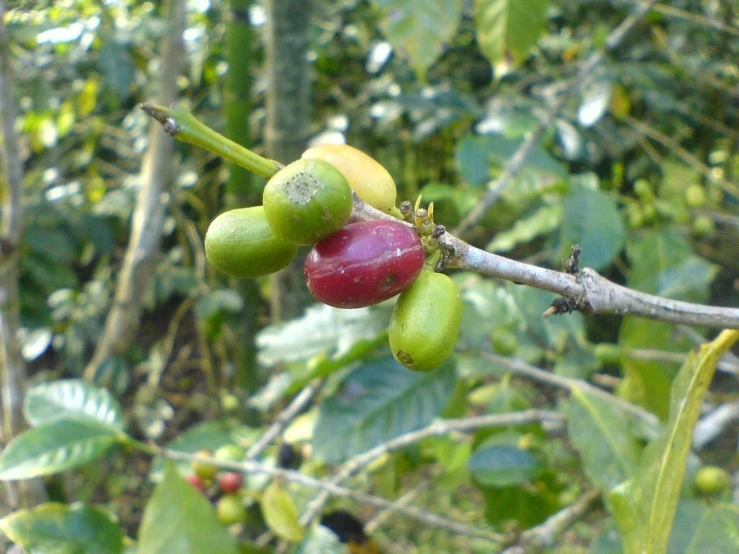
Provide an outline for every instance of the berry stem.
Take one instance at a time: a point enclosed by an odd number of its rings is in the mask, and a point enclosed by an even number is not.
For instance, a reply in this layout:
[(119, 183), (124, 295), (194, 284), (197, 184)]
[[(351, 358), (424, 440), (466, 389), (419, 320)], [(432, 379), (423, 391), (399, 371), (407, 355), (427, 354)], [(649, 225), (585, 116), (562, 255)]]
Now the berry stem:
[(149, 104), (139, 104), (142, 110), (161, 124), (164, 131), (178, 140), (195, 145), (212, 152), (262, 177), (269, 179), (283, 166), (278, 162), (263, 157), (234, 142), (205, 125), (184, 108), (175, 104), (170, 108)]

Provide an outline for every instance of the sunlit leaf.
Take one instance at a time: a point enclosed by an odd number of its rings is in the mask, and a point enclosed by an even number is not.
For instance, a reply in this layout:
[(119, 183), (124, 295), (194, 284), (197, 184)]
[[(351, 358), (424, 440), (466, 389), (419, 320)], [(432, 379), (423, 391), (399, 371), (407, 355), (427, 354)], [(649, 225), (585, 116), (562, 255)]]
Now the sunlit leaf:
[(698, 353), (691, 351), (673, 384), (671, 392), (669, 418), (664, 435), (647, 446), (637, 473), (632, 478), (613, 490), (609, 496), (617, 523), (621, 531), (626, 554), (639, 554), (646, 551), (652, 554), (664, 554), (667, 550), (668, 542), (682, 485), (686, 461), (690, 452), (693, 428), (700, 414), (701, 404), (713, 377), (718, 360), (739, 338), (739, 331), (724, 331), (713, 342), (702, 345)]
[(123, 533), (119, 526), (103, 511), (94, 507), (83, 505), (68, 505), (57, 503), (47, 503), (30, 510), (20, 510), (0, 520), (0, 530), (14, 542), (23, 548), (27, 554), (118, 554), (123, 552)]
[(154, 491), (144, 511), (139, 532), (139, 553), (144, 554), (201, 554), (205, 553), (238, 554), (236, 540), (229, 533), (225, 525), (218, 521), (215, 511), (208, 499), (182, 477), (174, 464), (170, 462), (165, 469), (163, 478)]
[(272, 531), (281, 538), (293, 542), (300, 542), (305, 534), (305, 530), (299, 522), (299, 514), (295, 505), (290, 495), (281, 484), (274, 481), (264, 490), (261, 501), (261, 506), (263, 515), (267, 524)]
[(122, 409), (117, 399), (106, 389), (93, 386), (80, 379), (68, 379), (39, 384), (28, 390), (24, 400), (24, 415), (28, 423), (34, 427), (58, 421), (65, 418), (88, 419), (122, 431), (125, 425)]
[(100, 456), (123, 437), (121, 432), (109, 426), (87, 419), (76, 420), (65, 419), (27, 430), (19, 435), (5, 448), (0, 456), (0, 480), (12, 480), (47, 475), (67, 470), (92, 461)]
[(464, 4), (463, 0), (447, 0), (443, 2), (430, 2), (423, 0), (372, 0), (381, 13), (380, 27), (386, 38), (401, 55), (408, 58), (419, 79), (424, 80), (428, 69), (442, 53), (445, 46), (456, 32)]

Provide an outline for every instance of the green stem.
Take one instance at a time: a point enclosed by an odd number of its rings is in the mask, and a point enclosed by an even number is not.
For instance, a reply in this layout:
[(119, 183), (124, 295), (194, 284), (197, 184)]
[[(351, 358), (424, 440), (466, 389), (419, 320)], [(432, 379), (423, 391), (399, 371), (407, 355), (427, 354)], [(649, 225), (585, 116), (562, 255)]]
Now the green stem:
[(164, 132), (181, 141), (198, 146), (214, 153), (256, 174), (268, 179), (283, 167), (280, 163), (263, 157), (230, 140), (202, 123), (189, 112), (180, 106), (174, 105), (170, 108), (148, 104), (141, 104), (140, 108), (146, 113), (162, 124)]

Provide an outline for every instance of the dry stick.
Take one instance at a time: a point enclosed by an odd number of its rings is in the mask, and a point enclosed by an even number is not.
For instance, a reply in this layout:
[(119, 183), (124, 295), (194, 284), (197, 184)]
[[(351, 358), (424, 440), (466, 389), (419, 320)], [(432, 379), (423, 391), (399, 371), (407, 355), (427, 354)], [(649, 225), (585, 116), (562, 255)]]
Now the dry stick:
[(245, 456), (247, 460), (255, 460), (274, 439), (282, 433), (289, 424), (312, 400), (323, 384), (323, 380), (316, 380), (301, 390), (284, 410), (280, 413), (272, 424), (259, 439), (247, 452)]
[[(556, 412), (534, 409), (524, 411), (504, 414), (489, 415), (459, 419), (439, 420), (422, 429), (405, 434), (390, 440), (352, 458), (343, 464), (328, 482), (337, 485), (359, 472), (377, 458), (391, 452), (418, 442), (426, 438), (445, 435), (454, 432), (467, 432), (482, 428), (486, 428), (510, 425), (522, 425), (537, 422), (550, 422), (557, 423), (563, 421), (563, 416)], [(321, 512), (330, 495), (329, 491), (324, 491), (311, 501), (308, 505), (300, 520), (304, 526), (309, 525)]]
[(592, 490), (585, 493), (573, 504), (551, 516), (541, 524), (522, 533), (516, 544), (504, 550), (501, 554), (523, 554), (527, 552), (539, 552), (542, 548), (552, 546), (559, 535), (590, 510), (593, 504), (600, 497), (600, 491)]
[(637, 6), (632, 14), (625, 18), (608, 36), (603, 47), (590, 55), (580, 67), (575, 77), (554, 101), (547, 112), (534, 130), (520, 146), (506, 164), (502, 173), (494, 182), (490, 184), (488, 192), (472, 211), (463, 219), (454, 231), (454, 235), (463, 235), (480, 221), (497, 200), (508, 182), (519, 173), (532, 150), (543, 134), (555, 120), (568, 98), (579, 90), (583, 83), (587, 82), (594, 69), (604, 58), (607, 52), (617, 47), (633, 26), (643, 18), (656, 2), (656, 0), (650, 0)]
[[(171, 178), (174, 143), (171, 138), (162, 134), (153, 124), (149, 132), (150, 147), (142, 163), (139, 186), (129, 240), (116, 288), (115, 301), (106, 319), (104, 330), (98, 342), (94, 353), (84, 372), (85, 379), (91, 380), (100, 364), (111, 355), (118, 354), (129, 346), (137, 327), (141, 303), (141, 291), (145, 290), (153, 276), (165, 217), (165, 206), (163, 195)], [(186, 0), (170, 0), (168, 20), (171, 29), (165, 40), (162, 73), (159, 80), (159, 101), (166, 104), (173, 102), (177, 94), (177, 80), (184, 56), (183, 32), (186, 22)]]
[(327, 492), (332, 496), (352, 499), (356, 502), (369, 505), (382, 510), (386, 509), (410, 517), (430, 526), (450, 531), (461, 535), (488, 540), (492, 542), (501, 543), (509, 541), (508, 536), (472, 527), (446, 518), (416, 507), (399, 505), (383, 498), (360, 492), (319, 480), (296, 471), (270, 467), (255, 461), (231, 462), (184, 452), (144, 445), (144, 449), (149, 452), (160, 455), (173, 460), (181, 460), (190, 462), (197, 461), (210, 464), (219, 468), (248, 473), (262, 474), (313, 489)]

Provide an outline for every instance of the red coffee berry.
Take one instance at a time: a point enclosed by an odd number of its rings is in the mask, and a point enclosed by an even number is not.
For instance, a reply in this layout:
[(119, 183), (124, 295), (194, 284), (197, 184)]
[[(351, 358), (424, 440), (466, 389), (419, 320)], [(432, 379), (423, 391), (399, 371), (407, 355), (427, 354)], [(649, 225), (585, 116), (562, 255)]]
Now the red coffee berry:
[(220, 474), (219, 478), (219, 484), (221, 491), (227, 494), (231, 494), (237, 492), (243, 485), (243, 475), (238, 472), (228, 472)]
[(304, 268), (307, 286), (316, 299), (330, 306), (341, 308), (359, 308), (373, 305), (393, 297), (409, 286), (420, 273), (424, 259), (424, 250), (420, 239), (414, 230), (401, 222), (372, 220), (350, 224), (315, 245), (307, 257)]

